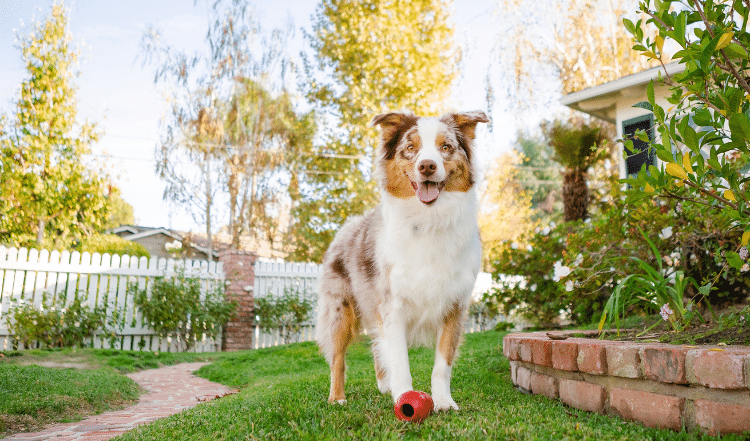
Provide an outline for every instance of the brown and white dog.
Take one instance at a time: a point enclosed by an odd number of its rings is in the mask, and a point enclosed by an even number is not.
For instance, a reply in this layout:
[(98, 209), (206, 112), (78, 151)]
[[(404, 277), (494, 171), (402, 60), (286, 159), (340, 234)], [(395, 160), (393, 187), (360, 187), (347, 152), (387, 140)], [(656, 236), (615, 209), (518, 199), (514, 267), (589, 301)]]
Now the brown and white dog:
[(407, 348), (412, 345), (436, 345), (435, 361), (431, 379), (431, 392), (436, 410), (459, 409), (451, 395), (450, 384), (452, 367), (463, 332), (464, 319), (481, 261), (481, 245), (477, 221), (476, 168), (473, 142), (477, 123), (489, 121), (482, 111), (447, 114), (439, 118), (427, 118), (399, 112), (377, 115), (370, 124), (382, 128), (376, 168), (381, 195), (381, 205), (361, 216), (350, 218), (337, 234), (325, 256), (319, 286), (317, 341), (331, 368), (330, 402), (345, 403), (345, 352), (359, 328), (364, 327), (371, 337), (378, 389), (383, 393), (390, 392), (395, 402), (401, 394), (413, 389)]

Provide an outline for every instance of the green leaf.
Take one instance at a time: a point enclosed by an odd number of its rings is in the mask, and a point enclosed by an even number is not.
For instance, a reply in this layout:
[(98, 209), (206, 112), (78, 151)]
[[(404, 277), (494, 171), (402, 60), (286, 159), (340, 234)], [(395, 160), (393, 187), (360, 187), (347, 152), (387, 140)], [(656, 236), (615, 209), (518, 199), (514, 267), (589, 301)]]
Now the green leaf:
[(640, 102), (635, 104), (631, 107), (641, 108), (649, 111), (653, 111), (653, 106), (647, 101), (642, 101)]
[(725, 256), (727, 262), (731, 267), (741, 272), (742, 267), (745, 265), (745, 261), (741, 259), (738, 253), (731, 251), (726, 251)]
[(650, 110), (653, 111), (653, 106), (655, 103), (654, 82), (654, 80), (651, 80), (648, 85), (647, 88), (647, 97), (648, 101), (652, 107)]
[(729, 128), (731, 132), (731, 137), (733, 141), (742, 144), (746, 143), (749, 138), (750, 140), (750, 118), (743, 113), (733, 113), (729, 119)]
[(724, 48), (725, 53), (731, 58), (737, 58), (748, 59), (748, 53), (746, 49), (740, 45), (736, 43), (732, 42), (728, 46)]
[(700, 63), (702, 71), (707, 73), (715, 50), (721, 38), (721, 35), (719, 35), (710, 40), (702, 49), (700, 55)]

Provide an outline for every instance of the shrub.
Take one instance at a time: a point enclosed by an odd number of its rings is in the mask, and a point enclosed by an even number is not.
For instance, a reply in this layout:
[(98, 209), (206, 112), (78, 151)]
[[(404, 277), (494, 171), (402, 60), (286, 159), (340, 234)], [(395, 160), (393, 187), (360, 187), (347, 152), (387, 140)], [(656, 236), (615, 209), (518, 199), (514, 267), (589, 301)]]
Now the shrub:
[(86, 340), (92, 338), (96, 333), (104, 328), (106, 316), (103, 308), (92, 308), (83, 304), (82, 297), (76, 296), (70, 304), (66, 306), (61, 300), (49, 304), (44, 299), (39, 307), (28, 301), (20, 300), (10, 308), (8, 315), (10, 319), (8, 325), (10, 332), (14, 336), (16, 348), (20, 342), (28, 349), (35, 341), (45, 348), (77, 346), (84, 346)]
[[(750, 33), (746, 28), (750, 13), (747, 4), (737, 0), (725, 2), (692, 1), (672, 11), (672, 0), (641, 3), (640, 10), (650, 18), (633, 23), (628, 20), (623, 21), (637, 44), (633, 47), (648, 57), (661, 60), (663, 47), (670, 39), (681, 48), (672, 59), (685, 65), (684, 72), (664, 78), (672, 92), (669, 101), (674, 107), (667, 111), (655, 102), (653, 81), (648, 88), (648, 101), (637, 104), (654, 112), (659, 139), (651, 143), (651, 147), (666, 166), (660, 168), (652, 166), (627, 182), (643, 191), (633, 197), (652, 197), (656, 195), (668, 199), (685, 201), (686, 205), (699, 205), (703, 211), (720, 211), (731, 219), (731, 229), (743, 237), (742, 246), (750, 241), (750, 210), (748, 206), (747, 172), (750, 168), (750, 102), (746, 98), (750, 92), (746, 75), (750, 62)], [(655, 29), (656, 35), (652, 38), (644, 30), (647, 26)], [(729, 263), (742, 268), (740, 261), (733, 259)], [(736, 252), (742, 244), (736, 243), (732, 252)]]
[(291, 342), (292, 336), (298, 333), (302, 327), (309, 319), (313, 306), (313, 302), (307, 299), (296, 290), (286, 290), (282, 296), (276, 297), (269, 295), (262, 297), (254, 298), (254, 311), (257, 318), (257, 325), (262, 328), (271, 329), (279, 329), (282, 333), (282, 337), (285, 344)]
[(118, 236), (109, 234), (95, 234), (84, 238), (80, 246), (81, 252), (84, 252), (115, 255), (126, 255), (140, 257), (145, 257), (149, 258), (150, 254), (143, 245), (123, 239)]
[[(543, 326), (554, 323), (561, 313), (575, 324), (587, 324), (597, 321), (615, 287), (627, 276), (644, 272), (639, 262), (670, 273), (681, 271), (685, 278), (694, 279), (701, 287), (710, 284), (713, 288), (708, 294), (708, 302), (712, 304), (734, 303), (745, 298), (750, 280), (750, 267), (734, 249), (740, 235), (729, 229), (733, 220), (723, 212), (709, 212), (697, 206), (671, 200), (650, 200), (631, 198), (636, 189), (621, 191), (615, 182), (606, 204), (600, 204), (598, 213), (588, 220), (547, 226), (525, 236), (516, 243), (504, 243), (492, 257), (494, 279), (502, 280), (501, 275), (521, 275), (525, 280), (521, 283), (512, 282), (489, 294), (487, 299), (503, 312), (520, 314)], [(685, 296), (703, 307), (707, 305), (701, 292), (692, 284), (685, 288)], [(628, 313), (638, 314), (650, 309), (644, 304), (630, 304)], [(727, 257), (736, 255), (737, 262), (730, 266)], [(652, 252), (648, 242), (653, 242), (656, 252)]]
[(227, 302), (224, 297), (223, 287), (219, 285), (216, 289), (207, 289), (202, 300), (200, 279), (185, 276), (184, 269), (179, 269), (174, 277), (156, 277), (150, 290), (140, 288), (135, 284), (128, 284), (128, 292), (133, 294), (135, 306), (142, 315), (144, 324), (148, 326), (160, 336), (169, 340), (175, 337), (179, 349), (189, 350), (201, 338), (217, 338), (221, 328), (232, 316), (236, 308), (236, 302)]

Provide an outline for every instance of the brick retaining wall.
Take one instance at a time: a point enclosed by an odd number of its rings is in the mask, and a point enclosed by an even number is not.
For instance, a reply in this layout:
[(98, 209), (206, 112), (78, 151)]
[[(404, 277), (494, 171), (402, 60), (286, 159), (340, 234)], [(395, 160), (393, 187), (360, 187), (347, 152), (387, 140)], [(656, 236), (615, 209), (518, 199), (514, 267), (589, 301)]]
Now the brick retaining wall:
[(638, 421), (647, 426), (680, 430), (701, 430), (713, 435), (750, 431), (750, 348), (745, 346), (693, 346), (611, 341), (584, 338), (564, 337), (575, 332), (551, 332), (552, 337), (565, 339), (550, 339), (546, 332), (507, 334), (503, 341), (503, 353), (510, 361), (512, 383), (524, 391), (557, 399), (572, 407), (602, 414), (616, 415), (628, 420)]

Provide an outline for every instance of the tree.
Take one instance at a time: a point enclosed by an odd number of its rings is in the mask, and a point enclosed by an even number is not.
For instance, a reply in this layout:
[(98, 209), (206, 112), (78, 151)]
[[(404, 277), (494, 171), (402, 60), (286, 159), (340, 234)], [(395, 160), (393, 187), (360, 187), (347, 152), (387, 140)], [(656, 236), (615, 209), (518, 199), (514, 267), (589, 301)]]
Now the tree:
[(608, 157), (610, 152), (605, 145), (611, 140), (611, 136), (601, 124), (597, 123), (587, 124), (583, 119), (572, 119), (565, 123), (558, 121), (543, 124), (542, 129), (550, 144), (554, 148), (556, 155), (553, 159), (565, 167), (562, 190), (565, 221), (582, 220), (588, 218), (589, 194), (587, 175), (589, 168)]
[(375, 184), (369, 179), (378, 132), (368, 127), (370, 120), (376, 115), (390, 110), (408, 108), (420, 115), (435, 115), (441, 112), (456, 73), (460, 54), (452, 42), (453, 30), (449, 24), (450, 0), (379, 0), (368, 2), (349, 0), (323, 0), (317, 11), (312, 32), (307, 37), (315, 54), (317, 72), (311, 63), (306, 62), (306, 95), (333, 129), (321, 135), (324, 140), (317, 145), (316, 152), (305, 161), (300, 189), (302, 199), (295, 211), (294, 235), (297, 242), (292, 255), (294, 259), (319, 261), (336, 231), (348, 216), (360, 213), (376, 204)]
[[(287, 91), (273, 97), (261, 84), (249, 78), (239, 78), (237, 89), (229, 105), (224, 122), (225, 128), (226, 148), (224, 152), (229, 198), (230, 223), (229, 228), (234, 246), (240, 248), (240, 237), (248, 234), (252, 237), (263, 237), (273, 243), (279, 228), (279, 208), (282, 202), (280, 198), (283, 188), (278, 182), (282, 173), (290, 173), (290, 186), (294, 186), (297, 174), (296, 165), (304, 153), (311, 145), (316, 126), (314, 112), (298, 115), (295, 111), (290, 95)], [(288, 188), (290, 203), (294, 203), (300, 198), (294, 188)]]
[(520, 153), (522, 160), (516, 167), (516, 179), (523, 190), (529, 193), (531, 206), (534, 211), (534, 217), (538, 219), (549, 219), (561, 212), (560, 201), (561, 186), (560, 173), (560, 166), (553, 160), (555, 153), (545, 137), (540, 135), (535, 135), (519, 132), (514, 149)]
[(485, 178), (485, 187), (481, 197), (479, 223), (482, 238), (485, 261), (497, 254), (497, 248), (504, 242), (514, 242), (534, 227), (531, 193), (523, 189), (523, 182), (519, 180), (520, 172), (517, 167), (524, 161), (523, 155), (512, 150), (497, 158)]
[(630, 37), (620, 22), (626, 11), (635, 10), (637, 1), (617, 2), (613, 0), (568, 0), (560, 2), (555, 0), (514, 0), (497, 4), (504, 19), (505, 27), (500, 31), (495, 51), (499, 75), (508, 86), (507, 90), (513, 98), (513, 104), (522, 108), (541, 99), (548, 99), (541, 104), (547, 106), (556, 98), (540, 85), (539, 78), (548, 75), (559, 80), (559, 90), (563, 95), (617, 79), (626, 75), (641, 71), (655, 64), (633, 52)]
[(68, 17), (63, 2), (55, 2), (46, 21), (34, 23), (32, 31), (26, 37), (19, 37), (20, 47), (29, 77), (22, 82), (14, 121), (3, 118), (3, 128), (0, 139), (0, 242), (20, 246), (28, 246), (35, 243), (38, 248), (46, 246), (67, 248), (72, 241), (100, 229), (107, 218), (109, 209), (106, 197), (105, 178), (84, 163), (84, 156), (90, 153), (91, 146), (99, 137), (95, 124), (87, 122), (78, 125), (75, 78), (78, 74), (74, 67), (79, 53), (71, 47), (71, 37), (67, 30)]
[[(252, 239), (275, 238), (279, 228), (278, 221), (283, 203), (290, 204), (283, 196), (287, 187), (282, 181), (282, 173), (311, 142), (315, 121), (314, 114), (297, 115), (284, 81), (286, 72), (292, 67), (284, 51), (290, 30), (273, 30), (270, 39), (257, 40), (262, 29), (243, 0), (216, 0), (210, 10), (209, 29), (206, 38), (210, 53), (190, 55), (160, 44), (160, 33), (152, 28), (145, 33), (142, 45), (147, 61), (157, 65), (155, 82), (170, 87), (168, 94), (170, 110), (166, 124), (166, 134), (157, 153), (158, 162), (157, 171), (168, 185), (164, 196), (187, 208), (198, 224), (204, 224), (210, 244), (218, 215), (229, 214), (228, 225), (234, 247), (240, 247), (241, 238), (248, 236)], [(194, 179), (197, 171), (201, 179)]]

